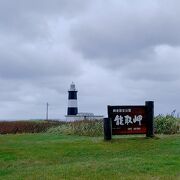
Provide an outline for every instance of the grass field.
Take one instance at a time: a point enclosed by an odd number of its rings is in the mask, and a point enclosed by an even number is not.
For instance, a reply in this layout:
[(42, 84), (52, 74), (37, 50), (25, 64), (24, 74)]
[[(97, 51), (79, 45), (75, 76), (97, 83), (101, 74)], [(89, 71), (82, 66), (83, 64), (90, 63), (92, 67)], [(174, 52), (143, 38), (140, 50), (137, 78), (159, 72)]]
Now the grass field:
[(46, 134), (22, 134), (20, 135), (0, 135), (0, 179), (4, 180), (9, 179), (38, 179), (95, 179), (143, 179), (180, 179), (180, 135), (160, 136), (153, 139), (147, 139), (143, 137), (116, 137), (110, 142), (104, 142), (102, 137), (90, 137), (70, 136)]

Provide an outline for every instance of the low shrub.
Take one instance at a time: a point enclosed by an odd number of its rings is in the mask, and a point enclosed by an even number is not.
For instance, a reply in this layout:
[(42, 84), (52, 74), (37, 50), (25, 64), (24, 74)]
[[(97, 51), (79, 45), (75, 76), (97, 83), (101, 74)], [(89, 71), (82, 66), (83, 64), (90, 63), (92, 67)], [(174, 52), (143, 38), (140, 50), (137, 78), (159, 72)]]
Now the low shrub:
[(103, 135), (103, 121), (93, 120), (86, 120), (82, 121), (77, 121), (73, 123), (71, 123), (71, 124), (73, 128), (74, 134), (86, 136), (99, 136)]
[(174, 117), (170, 115), (165, 115), (167, 116), (162, 115), (158, 115), (160, 116), (155, 117), (154, 122), (155, 133), (160, 134), (172, 134), (179, 133), (180, 127), (180, 119)]
[(71, 124), (67, 123), (60, 125), (56, 127), (52, 127), (47, 130), (46, 132), (49, 133), (56, 134), (60, 134), (69, 135), (74, 134)]
[(48, 133), (61, 134), (66, 134), (85, 136), (102, 136), (103, 134), (103, 121), (101, 120), (81, 120), (83, 121), (78, 121), (66, 123), (57, 127), (53, 127), (48, 129), (47, 131)]
[(0, 122), (0, 134), (8, 134), (25, 133), (34, 133), (45, 132), (51, 127), (59, 126), (59, 125), (63, 123), (64, 122), (54, 121), (37, 121), (33, 120), (35, 121), (4, 121)]

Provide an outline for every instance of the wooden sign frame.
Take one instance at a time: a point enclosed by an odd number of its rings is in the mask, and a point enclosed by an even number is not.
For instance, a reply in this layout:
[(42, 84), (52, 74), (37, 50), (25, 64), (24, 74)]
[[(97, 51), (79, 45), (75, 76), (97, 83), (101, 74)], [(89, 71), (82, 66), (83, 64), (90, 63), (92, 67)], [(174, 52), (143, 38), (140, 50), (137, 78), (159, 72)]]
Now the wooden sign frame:
[(118, 135), (137, 134), (146, 134), (147, 137), (153, 137), (154, 135), (153, 123), (154, 115), (154, 102), (152, 101), (146, 101), (144, 106), (138, 106), (132, 105), (134, 106), (108, 106), (108, 118), (104, 118), (104, 140), (108, 140), (112, 139), (112, 135)]

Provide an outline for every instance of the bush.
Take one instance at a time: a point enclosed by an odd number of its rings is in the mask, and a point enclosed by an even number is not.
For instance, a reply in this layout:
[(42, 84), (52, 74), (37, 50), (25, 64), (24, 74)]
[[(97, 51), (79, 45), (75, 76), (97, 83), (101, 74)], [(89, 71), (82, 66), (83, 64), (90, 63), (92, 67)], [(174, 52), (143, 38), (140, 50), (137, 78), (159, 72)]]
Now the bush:
[(1, 122), (0, 123), (0, 134), (8, 134), (25, 133), (33, 133), (46, 132), (48, 128), (58, 126), (65, 122), (53, 121), (3, 121)]
[(72, 122), (73, 131), (74, 129), (74, 134), (88, 136), (99, 136), (103, 135), (103, 121), (93, 120), (86, 120), (82, 121), (77, 121), (73, 123)]
[(179, 119), (169, 115), (163, 116), (164, 115), (160, 115), (156, 117), (155, 118), (154, 123), (155, 133), (160, 134), (174, 134), (179, 132), (180, 124), (180, 123)]
[(85, 120), (81, 121), (78, 121), (66, 123), (57, 127), (53, 127), (47, 130), (48, 133), (61, 134), (66, 134), (85, 136), (102, 136), (103, 134), (103, 121), (97, 120)]
[(72, 127), (70, 124), (66, 123), (67, 124), (63, 124), (61, 125), (56, 127), (52, 127), (47, 130), (47, 133), (59, 134), (63, 134), (68, 135), (74, 134)]

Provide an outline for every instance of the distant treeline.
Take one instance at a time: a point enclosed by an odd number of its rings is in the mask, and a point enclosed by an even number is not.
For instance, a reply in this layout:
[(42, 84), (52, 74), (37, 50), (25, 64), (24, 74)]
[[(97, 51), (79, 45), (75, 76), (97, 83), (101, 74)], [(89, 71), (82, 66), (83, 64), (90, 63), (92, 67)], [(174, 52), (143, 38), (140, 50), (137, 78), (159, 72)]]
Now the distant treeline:
[(0, 134), (8, 134), (25, 133), (35, 133), (44, 132), (51, 127), (59, 126), (63, 124), (65, 122), (57, 121), (45, 121), (47, 120), (41, 121), (37, 121), (33, 120), (35, 121), (1, 121), (0, 124)]

